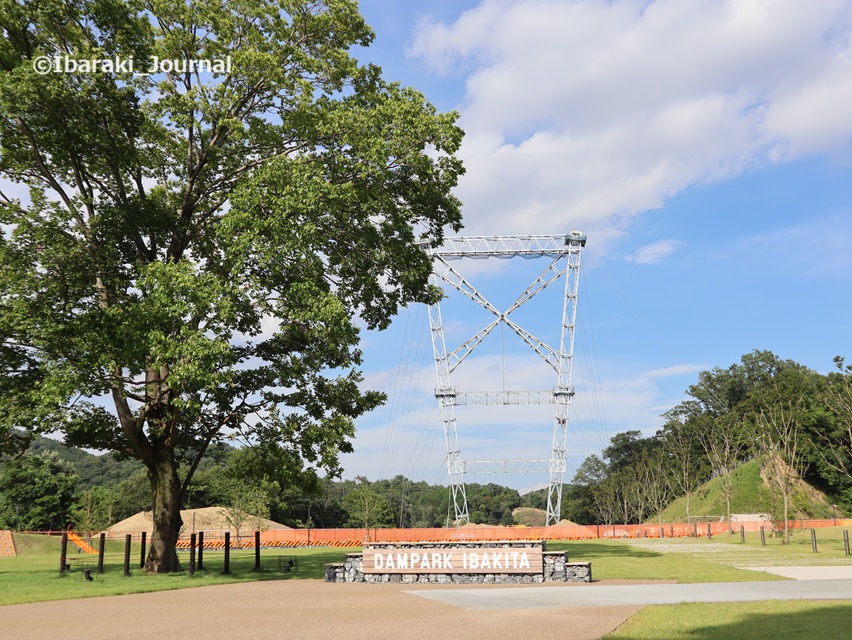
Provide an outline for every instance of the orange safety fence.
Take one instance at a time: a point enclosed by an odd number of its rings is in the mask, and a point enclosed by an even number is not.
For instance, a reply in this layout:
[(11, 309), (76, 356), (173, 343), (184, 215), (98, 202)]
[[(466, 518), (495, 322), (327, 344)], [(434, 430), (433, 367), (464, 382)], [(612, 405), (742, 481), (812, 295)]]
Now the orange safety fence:
[[(290, 529), (260, 531), (260, 546), (285, 548), (311, 546), (341, 548), (359, 547), (371, 542), (439, 542), (525, 540), (567, 540), (678, 537), (706, 537), (709, 529), (711, 536), (738, 531), (741, 525), (746, 532), (758, 532), (762, 525), (769, 532), (783, 527), (783, 522), (733, 522), (730, 528), (727, 522), (704, 522), (691, 524), (681, 523), (657, 525), (587, 525), (539, 527), (486, 527), (383, 529)], [(852, 525), (852, 520), (801, 520), (789, 521), (790, 528), (801, 529)], [(224, 548), (224, 532), (205, 532), (204, 548)], [(243, 536), (238, 543), (233, 533), (231, 548), (245, 548), (254, 546), (253, 535)], [(189, 535), (183, 535), (178, 548), (190, 548)]]
[[(783, 521), (731, 522), (717, 522), (664, 523), (661, 528), (658, 524), (626, 525), (585, 525), (538, 527), (492, 527), (482, 526), (453, 528), (361, 529), (275, 529), (260, 532), (261, 546), (287, 548), (311, 546), (339, 548), (360, 547), (369, 542), (438, 542), (528, 540), (569, 540), (672, 537), (707, 536), (709, 531), (713, 536), (731, 532), (738, 533), (741, 526), (746, 533), (758, 532), (762, 526), (768, 532), (783, 529)], [(852, 527), (852, 519), (833, 519), (805, 519), (788, 521), (791, 529), (821, 528), (835, 526)], [(224, 530), (204, 530), (204, 548), (224, 549)], [(231, 533), (231, 548), (251, 548), (254, 544), (254, 532), (247, 532), (238, 539)], [(190, 548), (190, 533), (183, 532), (177, 548), (186, 549)], [(22, 533), (36, 533), (60, 536), (65, 531), (27, 531)], [(106, 534), (107, 539), (125, 539), (126, 533)], [(133, 542), (141, 540), (141, 532), (131, 534)], [(79, 545), (73, 538), (78, 535), (71, 533), (68, 539)]]

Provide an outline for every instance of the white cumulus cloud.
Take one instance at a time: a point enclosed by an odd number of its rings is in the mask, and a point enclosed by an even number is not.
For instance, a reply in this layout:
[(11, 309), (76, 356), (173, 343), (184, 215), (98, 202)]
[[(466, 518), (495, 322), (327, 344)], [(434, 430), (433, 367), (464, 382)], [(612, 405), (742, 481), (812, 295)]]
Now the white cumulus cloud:
[(681, 241), (670, 239), (666, 239), (645, 245), (637, 249), (628, 259), (630, 261), (640, 265), (653, 264), (660, 262), (670, 255), (683, 245)]
[(758, 164), (793, 160), (807, 154), (848, 153), (852, 132), (852, 6), (847, 0), (727, 0), (485, 0), (450, 24), (422, 22), (410, 51), (440, 73), (464, 75), (466, 82), (461, 125), (468, 132), (461, 152), (468, 171), (458, 192), (465, 204), (467, 233), (554, 232), (576, 227), (595, 234), (596, 245), (623, 233), (633, 216), (659, 206), (688, 185), (725, 179)]

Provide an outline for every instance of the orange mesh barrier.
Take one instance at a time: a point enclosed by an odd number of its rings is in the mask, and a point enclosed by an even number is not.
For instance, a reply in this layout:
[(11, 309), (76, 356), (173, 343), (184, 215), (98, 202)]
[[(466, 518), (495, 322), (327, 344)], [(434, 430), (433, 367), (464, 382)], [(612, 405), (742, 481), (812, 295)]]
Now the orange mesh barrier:
[[(261, 531), (260, 536), (261, 546), (283, 548), (314, 546), (338, 548), (360, 547), (369, 542), (430, 542), (520, 540), (566, 540), (679, 537), (694, 535), (705, 538), (708, 534), (708, 522), (690, 524), (682, 523), (663, 523), (662, 528), (656, 524), (630, 525), (607, 525), (532, 527), (481, 527), (386, 529), (287, 529)], [(741, 525), (746, 532), (758, 532), (763, 525), (766, 531), (783, 528), (783, 522), (748, 522), (742, 523), (710, 522), (709, 529), (712, 536), (738, 531)], [(835, 526), (834, 519), (821, 520), (796, 520), (789, 523), (792, 529), (818, 528)], [(224, 549), (224, 531), (205, 531), (204, 549)], [(232, 535), (232, 548), (252, 548), (254, 544), (253, 535), (241, 536), (239, 544)], [(179, 543), (178, 548), (189, 549), (189, 536), (185, 535)], [(850, 526), (852, 521), (837, 519), (836, 526)]]

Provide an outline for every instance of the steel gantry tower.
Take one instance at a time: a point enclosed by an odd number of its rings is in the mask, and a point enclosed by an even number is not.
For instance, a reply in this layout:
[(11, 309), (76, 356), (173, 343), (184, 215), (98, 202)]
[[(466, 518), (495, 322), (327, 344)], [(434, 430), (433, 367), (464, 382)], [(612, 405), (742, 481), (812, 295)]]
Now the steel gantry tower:
[[(563, 479), (566, 468), (566, 449), (568, 410), (574, 391), (570, 385), (571, 379), (581, 252), (587, 237), (577, 230), (567, 235), (547, 235), (488, 237), (446, 237), (443, 247), (427, 249), (434, 261), (432, 284), (446, 283), (495, 316), (489, 324), (452, 351), (447, 351), (440, 303), (428, 307), (438, 384), (434, 392), (441, 410), (447, 452), (447, 467), (457, 523), (470, 522), (464, 482), (465, 473), (549, 473), (546, 525), (556, 524), (560, 518)], [(461, 455), (454, 407), (465, 405), (521, 405), (546, 403), (555, 404), (555, 415), (550, 458), (545, 460), (463, 460)], [(451, 374), (500, 323), (512, 330), (556, 372), (556, 384), (553, 389), (541, 391), (477, 391), (461, 393), (452, 385)], [(548, 266), (505, 311), (501, 312), (478, 291), (451, 263), (462, 258), (510, 258), (515, 257), (550, 259)], [(513, 321), (509, 315), (564, 276), (565, 283), (560, 343), (558, 348), (552, 348)]]

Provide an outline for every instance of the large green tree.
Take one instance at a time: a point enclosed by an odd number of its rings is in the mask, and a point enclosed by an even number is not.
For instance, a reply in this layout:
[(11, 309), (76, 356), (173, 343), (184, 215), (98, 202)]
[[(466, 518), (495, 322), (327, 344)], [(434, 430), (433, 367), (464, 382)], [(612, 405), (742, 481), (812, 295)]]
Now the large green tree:
[[(274, 442), (277, 459), (289, 461), (291, 471), (337, 471), (339, 452), (350, 450), (354, 418), (383, 402), (382, 394), (361, 389), (359, 327), (384, 328), (401, 305), (434, 300), (438, 293), (427, 285), (432, 264), (423, 248), (440, 244), (444, 227), (460, 228), (460, 205), (450, 192), (463, 168), (454, 155), (462, 139), (453, 113), (440, 114), (417, 91), (384, 81), (378, 68), (356, 62), (349, 48), (369, 45), (373, 35), (351, 0), (30, 0), (0, 0), (0, 171), (4, 178), (27, 186), (26, 198), (0, 193), (0, 396), (0, 417), (30, 431), (62, 430), (69, 444), (120, 452), (144, 463), (153, 500), (154, 534), (145, 568), (151, 573), (179, 570), (175, 544), (181, 524), (179, 510), (192, 475), (211, 443), (236, 435), (255, 443)], [(153, 60), (231, 60), (221, 73), (193, 70), (136, 76), (118, 65), (87, 73), (36, 73), (41, 55), (53, 59), (134, 59), (134, 71), (147, 69)]]

